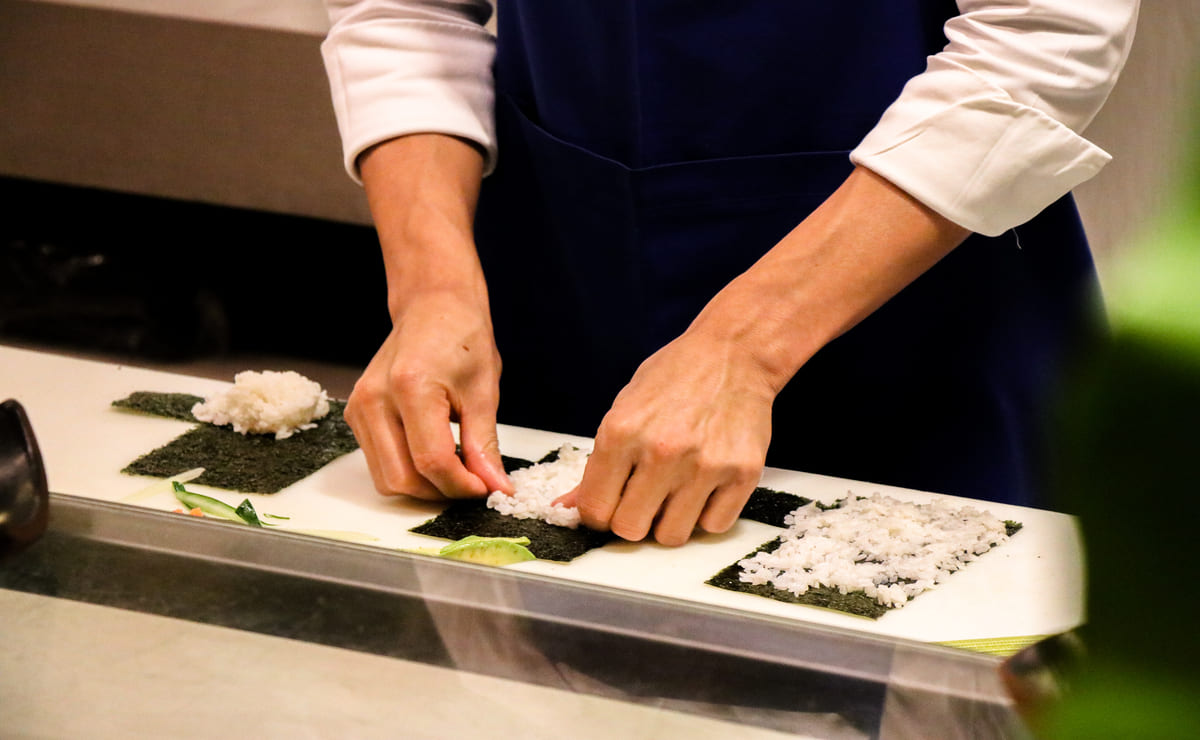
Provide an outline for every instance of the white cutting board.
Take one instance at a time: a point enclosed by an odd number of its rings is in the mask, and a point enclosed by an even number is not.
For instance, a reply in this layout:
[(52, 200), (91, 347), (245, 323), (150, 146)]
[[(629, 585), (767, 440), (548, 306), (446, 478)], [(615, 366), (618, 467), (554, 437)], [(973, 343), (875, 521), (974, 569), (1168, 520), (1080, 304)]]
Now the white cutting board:
[[(650, 543), (614, 543), (565, 564), (537, 561), (509, 567), (572, 580), (924, 642), (1054, 634), (1083, 623), (1082, 550), (1074, 519), (1059, 513), (944, 496), (791, 471), (767, 469), (761, 484), (828, 503), (849, 494), (883, 493), (908, 500), (948, 499), (958, 504), (969, 503), (1025, 525), (1018, 534), (933, 589), (875, 621), (705, 586), (705, 580), (773, 537), (779, 530), (756, 522), (742, 521), (723, 535), (699, 535), (682, 548), (669, 548)], [(45, 461), (50, 488), (55, 492), (119, 502), (155, 481), (118, 472), (136, 458), (189, 430), (190, 424), (114, 410), (110, 403), (136, 390), (191, 393), (205, 397), (230, 383), (0, 346), (0, 399), (17, 398), (29, 415)], [(308, 478), (273, 495), (248, 495), (259, 512), (290, 517), (281, 528), (353, 531), (376, 539), (368, 543), (385, 549), (426, 547), (443, 542), (406, 531), (438, 514), (442, 506), (400, 497), (382, 497), (375, 493), (360, 450), (338, 459)], [(592, 440), (502, 425), (498, 433), (504, 454), (535, 460), (567, 441), (589, 449)], [(133, 505), (171, 511), (179, 505), (166, 489)], [(192, 485), (193, 489), (237, 505), (246, 495)]]

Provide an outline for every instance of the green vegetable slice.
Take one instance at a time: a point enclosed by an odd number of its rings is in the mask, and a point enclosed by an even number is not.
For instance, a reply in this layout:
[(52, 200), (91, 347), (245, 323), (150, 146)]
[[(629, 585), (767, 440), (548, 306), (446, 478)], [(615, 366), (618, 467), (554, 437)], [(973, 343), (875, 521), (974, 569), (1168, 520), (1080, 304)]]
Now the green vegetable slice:
[(528, 537), (486, 537), (471, 535), (439, 548), (422, 548), (414, 551), (418, 553), (463, 561), (496, 566), (501, 566), (537, 559), (526, 546), (531, 543)]
[[(175, 481), (172, 485), (176, 499), (190, 509), (198, 509), (208, 515), (252, 526), (262, 527), (248, 498), (236, 509), (217, 499), (187, 490), (182, 483)], [(242, 514), (248, 510), (252, 517), (248, 518)]]
[(252, 504), (249, 499), (244, 499), (242, 503), (234, 511), (247, 525), (260, 527), (264, 526), (257, 514)]
[(506, 543), (524, 548), (532, 541), (527, 537), (486, 537), (475, 535), (470, 535), (445, 546), (438, 551), (441, 556), (448, 556), (460, 551), (480, 548), (495, 544)]

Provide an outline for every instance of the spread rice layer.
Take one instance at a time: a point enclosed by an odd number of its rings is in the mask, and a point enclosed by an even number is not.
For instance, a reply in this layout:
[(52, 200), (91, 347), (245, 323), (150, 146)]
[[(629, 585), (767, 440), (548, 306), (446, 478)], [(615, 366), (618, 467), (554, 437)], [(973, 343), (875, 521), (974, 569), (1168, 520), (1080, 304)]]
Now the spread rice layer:
[(752, 585), (766, 585), (800, 595), (815, 587), (835, 588), (841, 593), (861, 592), (885, 606), (898, 607), (1009, 538), (1005, 523), (990, 514), (968, 506), (957, 508), (945, 503), (912, 503), (877, 494), (867, 497), (846, 497), (830, 508), (815, 502), (800, 507), (786, 517), (780, 546), (769, 552), (758, 552), (740, 561), (741, 580)]

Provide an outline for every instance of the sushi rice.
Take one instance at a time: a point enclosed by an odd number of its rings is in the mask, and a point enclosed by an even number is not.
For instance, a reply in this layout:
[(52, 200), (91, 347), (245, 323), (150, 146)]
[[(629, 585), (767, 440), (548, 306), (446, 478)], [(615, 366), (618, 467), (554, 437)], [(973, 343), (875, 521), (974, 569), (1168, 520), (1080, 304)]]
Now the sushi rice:
[[(914, 503), (877, 494), (867, 497), (849, 495), (830, 508), (813, 501), (787, 514), (779, 548), (772, 551), (761, 551), (740, 561), (741, 581), (756, 585), (765, 584), (800, 595), (817, 586), (832, 587), (843, 593), (862, 592), (884, 606), (898, 607), (1009, 538), (1004, 522), (987, 512), (968, 506), (956, 507), (944, 502)], [(564, 444), (555, 460), (515, 470), (510, 475), (516, 493), (493, 492), (486, 500), (488, 508), (519, 519), (536, 519), (575, 529), (581, 524), (578, 508), (552, 504), (554, 500), (571, 491), (581, 481), (589, 452)]]
[(316, 421), (329, 413), (330, 407), (328, 395), (319, 384), (294, 371), (266, 371), (245, 371), (236, 373), (233, 386), (193, 406), (192, 413), (196, 419), (218, 425), (232, 425), (234, 431), (243, 434), (274, 434), (276, 439), (285, 439), (298, 432), (316, 427)]
[(765, 584), (800, 595), (817, 586), (836, 588), (840, 593), (862, 592), (884, 606), (898, 607), (1009, 538), (1004, 523), (989, 513), (967, 506), (956, 508), (944, 502), (912, 503), (877, 494), (867, 497), (849, 496), (825, 511), (815, 502), (800, 507), (787, 516), (780, 546), (773, 551), (757, 553), (740, 561), (742, 581), (755, 585)]
[(515, 470), (509, 475), (516, 492), (511, 495), (498, 491), (490, 494), (487, 500), (487, 506), (501, 513), (521, 519), (540, 519), (551, 524), (575, 529), (580, 525), (580, 515), (577, 507), (567, 507), (553, 504), (554, 500), (575, 488), (581, 482), (589, 452), (570, 445), (565, 445), (559, 448), (556, 459)]

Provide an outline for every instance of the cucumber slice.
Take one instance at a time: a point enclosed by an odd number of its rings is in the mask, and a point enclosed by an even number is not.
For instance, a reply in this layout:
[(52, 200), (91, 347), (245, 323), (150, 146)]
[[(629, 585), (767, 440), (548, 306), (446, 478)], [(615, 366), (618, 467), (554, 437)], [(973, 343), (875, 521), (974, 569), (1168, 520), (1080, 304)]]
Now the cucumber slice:
[(253, 508), (249, 503), (248, 498), (241, 506), (236, 509), (217, 499), (189, 491), (179, 481), (174, 481), (172, 485), (175, 497), (189, 509), (199, 508), (204, 514), (252, 526), (262, 527), (256, 515), (251, 519), (247, 519), (242, 512), (253, 513)]
[(245, 499), (235, 510), (240, 519), (250, 526), (262, 527), (264, 526), (257, 514), (252, 504), (249, 499)]

